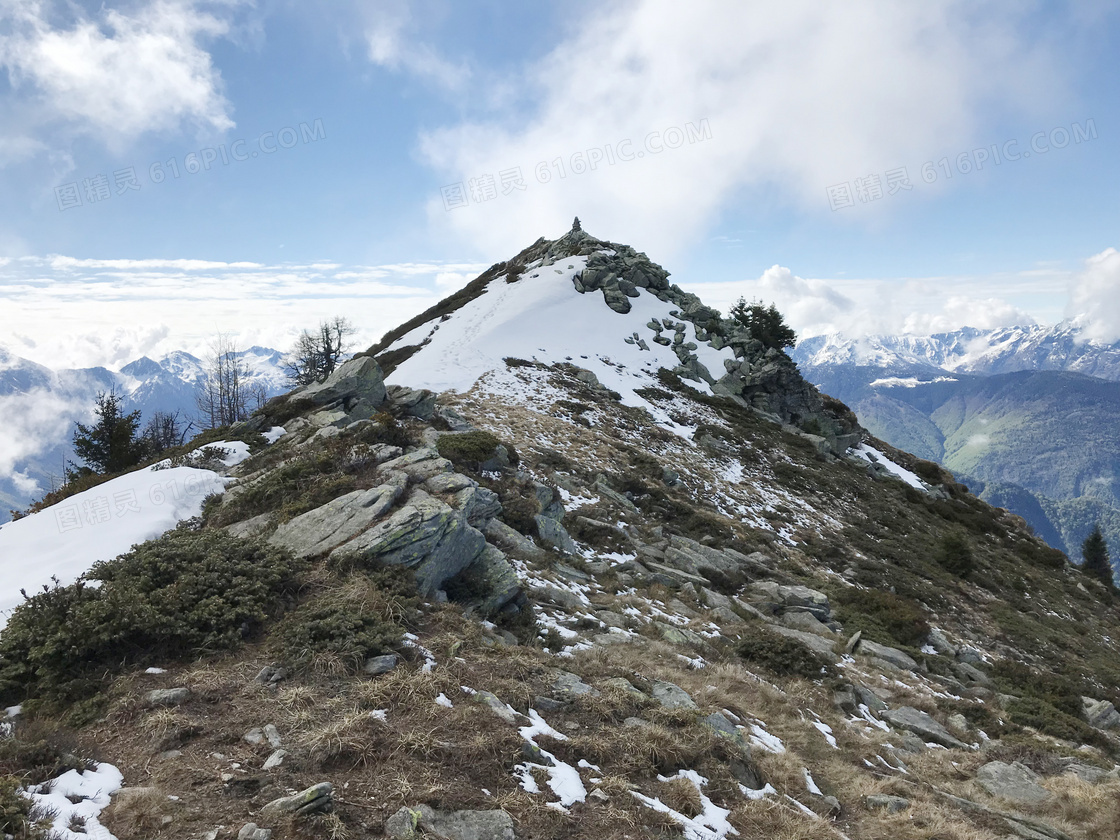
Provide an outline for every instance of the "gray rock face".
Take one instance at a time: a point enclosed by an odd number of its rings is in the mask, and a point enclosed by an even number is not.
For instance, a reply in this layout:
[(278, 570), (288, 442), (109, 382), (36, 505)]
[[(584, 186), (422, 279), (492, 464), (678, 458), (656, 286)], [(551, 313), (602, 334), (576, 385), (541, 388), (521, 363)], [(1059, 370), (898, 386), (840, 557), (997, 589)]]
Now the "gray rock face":
[(502, 506), (497, 494), (488, 489), (480, 487), (468, 487), (457, 492), (451, 502), (452, 507), (462, 512), (468, 523), (473, 527), (482, 528), (492, 519), (502, 512)]
[(293, 393), (293, 398), (308, 400), (321, 405), (342, 401), (346, 412), (352, 412), (360, 403), (363, 407), (368, 406), (371, 411), (382, 405), (386, 400), (387, 394), (381, 369), (372, 357), (358, 357), (343, 363), (322, 383), (315, 383)]
[(279, 527), (269, 540), (271, 544), (290, 549), (297, 557), (308, 557), (328, 552), (350, 540), (386, 514), (404, 493), (406, 483), (398, 480), (367, 490), (357, 490), (339, 497), (318, 508), (297, 516)]
[(938, 654), (949, 656), (955, 656), (957, 652), (957, 648), (952, 644), (941, 630), (937, 628), (931, 628), (927, 636), (928, 643), (936, 650)]
[(333, 807), (333, 786), (328, 782), (322, 782), (294, 795), (275, 799), (261, 808), (261, 816), (269, 820), (275, 821), (291, 816), (302, 816), (319, 812), (330, 812)]
[(583, 681), (578, 675), (561, 670), (551, 685), (552, 696), (557, 699), (569, 700), (577, 696), (587, 695), (593, 697), (600, 697), (600, 692)]
[(794, 629), (835, 640), (836, 636), (835, 632), (809, 612), (787, 612), (777, 618), (784, 626)]
[(774, 632), (800, 642), (808, 647), (825, 660), (834, 664), (841, 659), (835, 652), (835, 638), (829, 639), (815, 634), (789, 628), (779, 625), (771, 625), (770, 629)]
[(148, 692), (146, 697), (147, 704), (152, 707), (161, 707), (178, 706), (188, 701), (192, 695), (189, 688), (181, 687), (167, 689), (156, 689)]
[(436, 403), (436, 394), (426, 389), (415, 389), (398, 385), (387, 385), (387, 398), (405, 415), (419, 418), (423, 420), (430, 420), (435, 413)]
[(385, 822), (385, 834), (395, 840), (410, 840), (423, 836), (431, 836), (448, 840), (515, 840), (514, 826), (511, 816), (502, 810), (445, 812), (436, 810), (426, 805), (420, 805), (415, 808), (402, 808)]
[(463, 516), (444, 503), (417, 489), (409, 498), (408, 502), (390, 516), (331, 553), (331, 559), (345, 559), (405, 566), (413, 569), (421, 596), (429, 598), (447, 582), (473, 563), (485, 551), (485, 539), (479, 531), (468, 525)]
[(461, 581), (468, 591), (484, 593), (463, 605), (485, 616), (494, 615), (512, 602), (525, 600), (521, 590), (521, 583), (514, 568), (503, 553), (494, 546), (487, 544), (477, 559), (466, 569), (456, 577), (456, 581)]
[(574, 541), (562, 524), (556, 519), (537, 514), (534, 518), (539, 536), (543, 543), (567, 554), (578, 554), (578, 549)]
[(242, 827), (237, 836), (239, 840), (271, 840), (272, 832), (270, 829), (258, 828), (257, 823), (247, 823)]
[(831, 610), (827, 596), (823, 593), (801, 585), (782, 585), (772, 581), (760, 581), (751, 584), (746, 595), (747, 600), (763, 611), (778, 614), (797, 609), (808, 612), (823, 622), (830, 618)]
[(867, 640), (861, 640), (856, 649), (858, 653), (882, 660), (897, 668), (913, 671), (917, 669), (918, 665), (913, 659), (902, 651)]
[(994, 761), (982, 766), (977, 770), (975, 779), (989, 794), (1018, 803), (1029, 804), (1039, 804), (1051, 798), (1051, 793), (1038, 784), (1039, 776), (1019, 762), (1009, 764), (999, 761)]
[(698, 707), (688, 693), (673, 683), (662, 681), (652, 681), (650, 695), (664, 707), (670, 709), (697, 709)]
[(911, 732), (925, 740), (950, 748), (967, 749), (966, 745), (951, 735), (948, 730), (926, 713), (909, 706), (904, 706), (897, 709), (884, 710), (878, 715), (893, 727)]
[(1111, 702), (1087, 697), (1082, 697), (1083, 706), (1087, 720), (1091, 726), (1104, 730), (1120, 728), (1120, 714)]
[(391, 471), (405, 473), (411, 481), (417, 483), (423, 483), (440, 474), (452, 472), (452, 466), (450, 461), (441, 457), (436, 449), (429, 447), (420, 447), (383, 463), (379, 469), (383, 472)]

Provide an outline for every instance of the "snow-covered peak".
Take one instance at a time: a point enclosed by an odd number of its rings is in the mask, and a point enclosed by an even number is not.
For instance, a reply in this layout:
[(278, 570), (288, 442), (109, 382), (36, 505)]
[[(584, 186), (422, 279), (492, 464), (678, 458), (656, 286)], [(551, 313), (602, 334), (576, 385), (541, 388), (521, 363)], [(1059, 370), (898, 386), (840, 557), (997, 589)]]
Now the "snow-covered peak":
[[(486, 373), (504, 374), (506, 357), (550, 364), (567, 362), (592, 371), (603, 385), (622, 394), (627, 403), (641, 403), (632, 392), (649, 385), (660, 367), (675, 368), (681, 362), (670, 346), (653, 341), (669, 324), (680, 325), (686, 343), (692, 343), (699, 361), (717, 377), (724, 372), (724, 360), (735, 358), (730, 349), (718, 351), (697, 338), (695, 326), (679, 318), (678, 307), (643, 290), (629, 301), (630, 312), (623, 314), (611, 309), (598, 292), (577, 292), (576, 283), (586, 269), (589, 255), (543, 258), (512, 283), (501, 275), (488, 284), (484, 293), (455, 311), (417, 326), (385, 348), (388, 353), (421, 344), (420, 349), (396, 367), (388, 379), (397, 383), (439, 391), (467, 391)], [(648, 325), (655, 320), (660, 328), (655, 332)]]
[(988, 330), (969, 328), (927, 336), (912, 335), (849, 337), (837, 334), (809, 338), (800, 343), (792, 355), (799, 364), (811, 367), (830, 365), (856, 365), (898, 369), (916, 366), (936, 368), (948, 372), (987, 374), (1006, 373), (1024, 370), (1059, 370), (1076, 372), (1120, 381), (1120, 342), (1111, 345), (1101, 344), (1088, 339), (1077, 323), (1068, 321), (1053, 326), (1037, 325), (1012, 326)]

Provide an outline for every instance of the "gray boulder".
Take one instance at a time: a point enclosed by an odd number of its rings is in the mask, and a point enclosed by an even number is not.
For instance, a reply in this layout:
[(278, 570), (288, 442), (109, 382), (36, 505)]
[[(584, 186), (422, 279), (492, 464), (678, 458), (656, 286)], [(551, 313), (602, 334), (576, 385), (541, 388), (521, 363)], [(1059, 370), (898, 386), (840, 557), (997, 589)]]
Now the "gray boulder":
[(1011, 764), (999, 761), (994, 761), (980, 767), (976, 772), (975, 781), (991, 795), (1022, 804), (1040, 804), (1051, 798), (1051, 793), (1038, 784), (1039, 776), (1018, 761)]
[(238, 840), (271, 840), (272, 832), (270, 829), (258, 828), (257, 823), (247, 823), (242, 827), (237, 836)]
[(456, 577), (456, 582), (462, 583), (464, 590), (478, 594), (471, 600), (465, 602), (464, 607), (476, 611), (483, 616), (494, 615), (514, 602), (523, 599), (520, 579), (504, 553), (494, 546), (487, 544), (476, 560)]
[(912, 671), (917, 670), (918, 665), (912, 658), (900, 650), (863, 639), (859, 642), (855, 652), (882, 660), (899, 669)]
[(413, 389), (405, 386), (395, 385), (388, 385), (386, 389), (388, 398), (399, 412), (405, 415), (416, 417), (423, 420), (430, 420), (434, 414), (436, 406), (436, 394), (426, 389)]
[(382, 675), (396, 668), (400, 660), (399, 654), (391, 653), (370, 658), (365, 663), (363, 667), (363, 672), (368, 675), (373, 676), (377, 676)]
[(178, 706), (188, 701), (191, 696), (191, 692), (189, 688), (183, 687), (177, 687), (168, 689), (157, 689), (149, 691), (146, 696), (147, 704), (152, 707), (159, 707)]
[(811, 633), (793, 629), (780, 625), (771, 625), (769, 629), (778, 634), (798, 641), (808, 647), (825, 660), (834, 664), (839, 662), (840, 658), (835, 652), (835, 637), (830, 639)]
[(396, 840), (410, 840), (424, 836), (430, 836), (447, 840), (515, 840), (514, 824), (509, 814), (501, 810), (448, 812), (436, 810), (426, 805), (420, 805), (414, 808), (402, 808), (385, 822), (385, 835)]
[(830, 605), (826, 594), (801, 585), (784, 585), (771, 581), (760, 581), (751, 584), (746, 595), (747, 600), (764, 611), (775, 615), (796, 608), (809, 612), (822, 621), (827, 621), (831, 614)]
[(920, 737), (925, 741), (936, 743), (949, 748), (968, 749), (966, 745), (951, 735), (948, 730), (926, 713), (909, 706), (904, 706), (897, 709), (884, 710), (879, 713), (880, 717), (895, 728), (908, 731)]
[(474, 527), (482, 528), (492, 519), (502, 512), (502, 506), (497, 494), (487, 488), (477, 487), (467, 487), (455, 494), (451, 501), (451, 506), (462, 512), (468, 523)]
[(367, 490), (357, 490), (339, 497), (326, 504), (298, 516), (279, 527), (269, 540), (271, 544), (290, 549), (297, 557), (308, 557), (327, 552), (343, 544), (363, 531), (387, 513), (402, 495), (406, 484), (400, 480)]
[(672, 709), (697, 709), (698, 707), (688, 693), (673, 683), (658, 680), (651, 683), (650, 696), (665, 708)]
[(352, 359), (342, 364), (323, 383), (315, 383), (293, 393), (292, 397), (302, 400), (309, 400), (320, 405), (343, 401), (347, 412), (352, 411), (359, 404), (363, 404), (371, 410), (381, 406), (386, 400), (387, 394), (381, 369), (372, 357), (363, 356)]
[(562, 524), (554, 518), (538, 514), (534, 517), (537, 527), (538, 534), (542, 542), (546, 545), (568, 554), (574, 555), (579, 553), (578, 548), (572, 538)]
[(429, 599), (448, 581), (476, 561), (485, 549), (485, 539), (479, 531), (468, 525), (463, 515), (420, 490), (415, 490), (404, 506), (354, 539), (333, 551), (330, 556), (332, 560), (344, 559), (404, 566), (413, 569), (421, 595)]
[(1086, 718), (1091, 726), (1104, 730), (1120, 728), (1120, 714), (1111, 702), (1087, 697), (1081, 697)]
[(323, 782), (315, 785), (297, 794), (276, 799), (263, 806), (260, 813), (262, 817), (271, 821), (277, 821), (292, 816), (303, 816), (319, 812), (330, 812), (333, 807), (333, 786), (328, 782)]
[(587, 695), (593, 697), (600, 697), (600, 692), (583, 681), (578, 675), (561, 670), (550, 687), (554, 698), (568, 700), (578, 696)]

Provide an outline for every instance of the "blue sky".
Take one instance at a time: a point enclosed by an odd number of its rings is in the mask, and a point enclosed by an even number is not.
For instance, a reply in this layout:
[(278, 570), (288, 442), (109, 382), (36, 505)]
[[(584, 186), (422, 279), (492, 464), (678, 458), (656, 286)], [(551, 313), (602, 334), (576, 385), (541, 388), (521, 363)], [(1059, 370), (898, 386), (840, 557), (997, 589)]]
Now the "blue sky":
[(775, 299), (800, 331), (923, 331), (1082, 317), (1099, 339), (1120, 339), (1120, 191), (1119, 4), (1006, 2), (676, 3), (654, 0), (609, 3), (415, 2), (77, 2), (0, 0), (0, 345), (45, 364), (121, 364), (141, 354), (198, 348), (220, 329), (243, 342), (282, 346), (321, 317), (347, 313), (366, 342), (542, 235), (560, 236), (578, 213), (590, 233), (644, 249), (683, 285), (720, 307), (742, 294)]

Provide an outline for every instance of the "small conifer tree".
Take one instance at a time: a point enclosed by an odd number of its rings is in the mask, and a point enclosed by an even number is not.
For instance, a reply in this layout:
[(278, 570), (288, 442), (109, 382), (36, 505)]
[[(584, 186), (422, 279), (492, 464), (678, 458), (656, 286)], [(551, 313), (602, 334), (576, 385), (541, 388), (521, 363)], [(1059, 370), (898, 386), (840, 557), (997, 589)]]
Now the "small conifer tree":
[(107, 393), (101, 392), (97, 395), (96, 423), (88, 426), (77, 422), (73, 438), (73, 445), (76, 455), (86, 463), (84, 467), (68, 470), (68, 478), (73, 478), (93, 472), (106, 474), (119, 472), (139, 463), (147, 449), (137, 435), (141, 414), (139, 410), (125, 414), (122, 409), (120, 396), (111, 391)]
[(760, 301), (753, 301), (749, 303), (742, 296), (730, 311), (730, 317), (747, 328), (752, 338), (759, 340), (765, 347), (781, 350), (787, 347), (793, 347), (796, 343), (796, 333), (785, 322), (783, 317), (774, 304), (766, 306)]
[(1089, 536), (1083, 543), (1082, 547), (1083, 563), (1081, 568), (1083, 572), (1099, 580), (1110, 587), (1114, 585), (1113, 573), (1106, 542), (1097, 523)]

